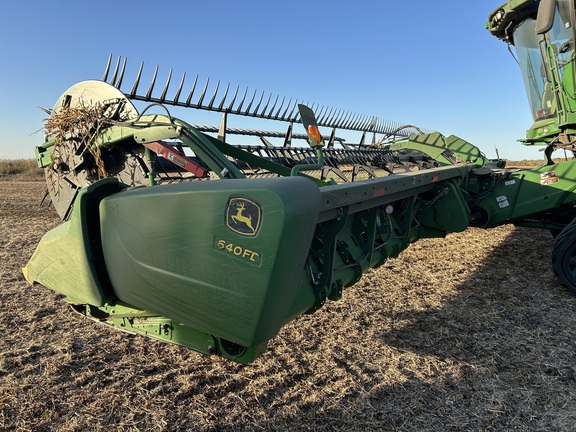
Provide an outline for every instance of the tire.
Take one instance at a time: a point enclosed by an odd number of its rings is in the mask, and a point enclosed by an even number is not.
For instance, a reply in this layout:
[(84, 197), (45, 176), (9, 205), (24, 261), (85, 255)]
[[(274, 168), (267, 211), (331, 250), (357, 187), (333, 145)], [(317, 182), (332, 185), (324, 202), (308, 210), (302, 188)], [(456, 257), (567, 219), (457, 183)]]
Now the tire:
[(554, 272), (561, 284), (568, 288), (574, 294), (576, 294), (576, 219), (574, 219), (558, 234), (555, 240), (552, 253), (552, 266)]

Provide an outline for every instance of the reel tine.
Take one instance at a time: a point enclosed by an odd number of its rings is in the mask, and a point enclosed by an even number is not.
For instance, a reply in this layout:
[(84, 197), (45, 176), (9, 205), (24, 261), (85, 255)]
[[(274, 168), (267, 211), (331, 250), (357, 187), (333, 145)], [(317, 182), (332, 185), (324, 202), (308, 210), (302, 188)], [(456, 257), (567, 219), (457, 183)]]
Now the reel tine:
[(240, 103), (236, 110), (236, 114), (240, 114), (241, 111), (240, 111), (242, 107), (244, 102), (247, 95), (248, 89), (248, 87), (245, 88), (244, 94)]
[(219, 105), (218, 110), (218, 111), (222, 111), (223, 110), (223, 106), (228, 94), (230, 86), (230, 83), (228, 83), (224, 93), (224, 95)]
[(172, 67), (169, 71), (168, 77), (160, 98), (160, 102), (163, 103), (165, 100), (166, 95), (170, 84), (173, 70), (172, 71)]
[(336, 111), (336, 109), (334, 108), (329, 108), (331, 109), (327, 110), (322, 120), (323, 123), (327, 126), (332, 127), (332, 124), (331, 119), (334, 115)]
[(248, 115), (250, 115), (250, 109), (252, 105), (256, 95), (257, 91), (256, 88), (253, 94), (252, 98), (249, 103), (247, 109), (246, 107), (245, 113)]
[(359, 128), (363, 130), (367, 129), (366, 128), (366, 125), (369, 124), (369, 119), (370, 117), (366, 115), (360, 115), (357, 120), (353, 127), (355, 128)]
[(137, 91), (141, 77), (142, 72), (143, 70), (144, 62), (141, 62), (137, 76), (132, 88), (131, 92), (129, 96), (130, 98), (134, 98), (136, 96), (137, 92)]
[[(289, 121), (297, 122), (301, 122), (301, 120), (299, 118), (299, 112), (297, 108), (298, 102), (298, 100), (295, 100), (292, 110), (289, 115), (288, 118)], [(296, 114), (293, 113), (296, 111)]]
[(346, 128), (346, 124), (348, 123), (351, 116), (353, 115), (351, 111), (346, 111), (346, 115), (344, 117), (341, 121), (340, 123), (340, 127), (345, 128)]
[(360, 129), (365, 132), (367, 127), (367, 125), (369, 125), (370, 120), (370, 116), (365, 115), (361, 115), (360, 117), (354, 125), (353, 127), (356, 128)]
[(358, 113), (354, 113), (346, 124), (347, 129), (348, 128), (352, 128), (355, 123), (356, 123), (359, 116), (359, 114)]
[(120, 90), (123, 79), (127, 62), (127, 58), (125, 56), (122, 66), (118, 80), (116, 84), (113, 84), (118, 90), (119, 88)]
[(367, 128), (370, 132), (374, 132), (376, 125), (377, 121), (377, 117), (371, 117), (370, 119), (370, 123), (367, 124)]
[(382, 131), (381, 133), (385, 134), (389, 134), (392, 129), (393, 131), (393, 129), (390, 125), (391, 123), (387, 121), (384, 121), (382, 127)]
[(238, 84), (237, 87), (230, 103), (228, 107), (227, 111), (231, 111), (232, 109), (237, 96), (239, 89), (240, 86)]
[(338, 116), (341, 111), (341, 109), (334, 109), (329, 120), (327, 120), (328, 125), (332, 126), (330, 127), (335, 127), (335, 123), (334, 125), (335, 120)]
[(383, 134), (387, 134), (388, 132), (388, 122), (383, 120), (380, 124), (379, 131), (379, 132)]
[(355, 129), (362, 129), (363, 133), (365, 128), (361, 127), (366, 121), (366, 117), (368, 116), (361, 114), (359, 114), (356, 118), (355, 122), (351, 127)]
[(336, 109), (332, 107), (332, 108), (329, 109), (322, 120), (325, 126), (332, 127), (333, 127), (332, 124), (331, 120), (333, 117)]
[[(268, 113), (267, 117), (272, 117), (272, 113), (274, 110), (279, 99), (279, 95), (276, 96), (276, 97), (273, 105)], [(267, 106), (264, 108), (263, 113), (264, 115), (264, 110), (265, 112), (268, 105), (267, 103)], [(274, 117), (273, 119), (275, 119)]]
[(186, 72), (184, 72), (179, 86), (175, 94), (173, 101), (174, 104), (178, 104), (179, 99), (181, 92), (183, 88), (184, 82), (185, 82)]
[(341, 110), (341, 112), (339, 112), (337, 117), (334, 120), (333, 126), (338, 128), (342, 128), (341, 127), (343, 123), (343, 119), (346, 117), (347, 113), (346, 111)]
[(277, 111), (274, 117), (278, 120), (279, 118), (279, 114), (284, 104), (285, 100), (285, 96), (284, 96), (281, 102), (280, 106)]
[[(260, 99), (254, 111), (254, 116), (257, 116), (259, 108), (263, 100), (263, 98), (265, 94), (264, 90), (261, 95)], [(271, 93), (270, 96), (271, 98)]]
[(344, 122), (346, 117), (348, 114), (348, 112), (342, 109), (338, 114), (338, 116), (335, 120), (334, 127), (341, 127)]
[(216, 98), (219, 89), (220, 83), (220, 79), (217, 83), (214, 93), (208, 105), (207, 109), (211, 110), (214, 102)]
[(354, 115), (352, 111), (348, 112), (348, 115), (343, 123), (343, 128), (347, 128), (349, 126), (347, 126), (350, 122), (350, 120)]
[(383, 121), (380, 127), (380, 133), (387, 135), (389, 134), (391, 129), (389, 126), (389, 122)]
[(342, 112), (342, 109), (337, 109), (339, 110), (335, 110), (334, 115), (330, 119), (328, 122), (331, 127), (337, 127), (337, 120), (340, 116)]
[(377, 126), (375, 131), (378, 133), (383, 134), (385, 134), (385, 126), (386, 122), (382, 119), (378, 119), (378, 121)]
[(202, 107), (202, 103), (206, 93), (209, 83), (210, 78), (207, 78), (205, 86), (201, 95), (196, 105), (196, 106), (201, 107)]
[(261, 117), (264, 116), (267, 109), (271, 100), (272, 94), (273, 93), (270, 93), (267, 101), (265, 106), (264, 107), (261, 112)]
[(118, 72), (120, 65), (121, 57), (119, 56), (116, 63), (113, 75), (111, 79), (110, 84), (114, 86), (115, 84), (118, 73)]
[(354, 129), (357, 129), (363, 123), (366, 116), (362, 115), (363, 114), (358, 114), (355, 118), (350, 127)]
[(318, 104), (317, 112), (316, 113), (316, 117), (317, 119), (321, 117), (322, 116), (324, 111), (325, 111), (326, 107), (327, 106)]
[(292, 98), (290, 98), (285, 110), (282, 115), (281, 120), (286, 120), (286, 116), (291, 104), (292, 100)]
[(366, 125), (367, 130), (371, 132), (375, 132), (375, 130), (378, 118), (374, 116), (369, 116), (368, 119), (369, 122)]
[(317, 120), (319, 125), (320, 124), (324, 125), (324, 118), (329, 109), (328, 106), (323, 105), (320, 111), (317, 115)]
[(112, 55), (110, 52), (104, 74), (101, 80), (101, 81), (106, 82), (107, 82), (108, 76), (110, 69), (112, 57)]
[(145, 100), (148, 101), (150, 100), (154, 87), (156, 80), (158, 72), (158, 65), (157, 65), (150, 85), (148, 90), (146, 94)]
[(198, 75), (196, 75), (194, 82), (185, 104), (188, 107), (192, 105), (190, 105), (197, 83), (198, 79)]
[(317, 121), (320, 125), (321, 121), (321, 119), (323, 116), (324, 111), (326, 110), (326, 106), (323, 105), (316, 114)]

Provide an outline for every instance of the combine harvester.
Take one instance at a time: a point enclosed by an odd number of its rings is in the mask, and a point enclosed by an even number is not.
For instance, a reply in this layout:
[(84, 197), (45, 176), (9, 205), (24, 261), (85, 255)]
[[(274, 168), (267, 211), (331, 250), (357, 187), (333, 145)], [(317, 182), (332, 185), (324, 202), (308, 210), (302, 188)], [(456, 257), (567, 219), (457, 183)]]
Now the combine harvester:
[[(185, 74), (171, 91), (171, 71), (161, 91), (156, 91), (157, 67), (147, 91), (141, 91), (142, 64), (132, 87), (123, 89), (126, 59), (112, 68), (110, 59), (102, 80), (81, 82), (68, 89), (54, 105), (46, 126), (46, 142), (36, 150), (39, 167), (44, 168), (51, 201), (64, 222), (44, 236), (23, 272), (30, 283), (38, 282), (66, 296), (74, 311), (125, 331), (145, 335), (244, 363), (254, 361), (288, 321), (321, 308), (327, 299), (336, 300), (370, 268), (378, 267), (420, 238), (441, 237), (471, 226), (488, 228), (506, 224), (550, 230), (556, 236), (552, 265), (561, 282), (576, 292), (574, 203), (576, 178), (573, 161), (553, 165), (551, 155), (556, 148), (572, 151), (576, 132), (576, 80), (574, 62), (574, 3), (570, 1), (511, 1), (503, 5), (488, 18), (491, 33), (516, 47), (535, 121), (524, 142), (529, 145), (546, 144), (546, 165), (533, 170), (506, 169), (502, 160), (488, 160), (476, 147), (459, 138), (388, 123), (377, 118), (306, 106), (270, 95), (216, 85), (187, 83)], [(192, 125), (170, 115), (168, 105), (222, 112), (221, 126)], [(228, 122), (239, 115), (286, 122), (286, 132), (230, 128)], [(257, 135), (262, 144), (230, 144), (232, 135)], [(359, 144), (349, 144), (338, 135), (343, 129), (362, 133)], [(134, 101), (147, 102), (161, 113), (137, 112)], [(292, 131), (296, 123), (303, 123), (305, 135)], [(325, 141), (318, 127), (326, 128), (330, 137)]]

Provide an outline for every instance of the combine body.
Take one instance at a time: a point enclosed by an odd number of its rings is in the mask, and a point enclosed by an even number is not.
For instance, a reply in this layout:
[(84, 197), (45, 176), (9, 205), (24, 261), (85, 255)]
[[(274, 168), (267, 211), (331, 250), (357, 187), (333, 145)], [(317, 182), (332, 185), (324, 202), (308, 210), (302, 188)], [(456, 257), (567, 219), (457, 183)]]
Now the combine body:
[[(328, 300), (336, 300), (367, 271), (396, 256), (420, 238), (439, 237), (474, 226), (488, 228), (508, 223), (551, 230), (557, 236), (553, 265), (561, 281), (575, 291), (572, 238), (576, 181), (571, 162), (553, 164), (549, 155), (554, 148), (571, 149), (574, 82), (574, 37), (566, 34), (573, 30), (574, 4), (559, 1), (539, 12), (536, 1), (511, 1), (490, 16), (490, 31), (511, 43), (522, 44), (520, 62), (526, 78), (536, 122), (525, 143), (548, 145), (547, 164), (532, 170), (507, 169), (502, 160), (488, 160), (477, 147), (460, 138), (383, 121), (374, 117), (353, 115), (326, 108), (311, 108), (262, 94), (220, 89), (197, 91), (197, 79), (184, 97), (185, 75), (172, 97), (168, 97), (171, 73), (159, 95), (154, 91), (157, 70), (146, 93), (138, 92), (142, 67), (130, 91), (121, 88), (126, 64), (118, 61), (110, 79), (110, 60), (102, 81), (86, 81), (69, 88), (55, 104), (47, 126), (46, 142), (37, 148), (38, 165), (45, 169), (48, 189), (53, 203), (64, 223), (45, 235), (23, 272), (30, 283), (38, 282), (65, 295), (75, 311), (109, 325), (243, 363), (255, 360), (284, 325), (302, 314), (316, 312)], [(169, 115), (168, 105), (222, 112), (221, 126), (193, 125)], [(287, 122), (286, 133), (229, 127), (232, 116), (245, 116)], [(231, 144), (231, 135), (259, 137), (261, 144)], [(137, 111), (134, 100), (160, 105), (157, 114)], [(353, 145), (339, 136), (344, 129), (362, 133), (359, 142)], [(304, 127), (304, 135), (292, 130), (300, 122)]]
[[(517, 59), (523, 78), (534, 123), (528, 130), (522, 142), (526, 145), (544, 145), (545, 161), (548, 171), (542, 173), (541, 183), (546, 186), (552, 183), (560, 184), (574, 182), (574, 152), (576, 140), (576, 92), (575, 41), (576, 17), (574, 0), (512, 0), (505, 3), (490, 14), (487, 28), (495, 36), (516, 48)], [(553, 268), (562, 283), (576, 292), (576, 240), (573, 231), (575, 213), (573, 204), (564, 202), (547, 212), (548, 221), (557, 222), (557, 227), (548, 226), (556, 238), (553, 255)], [(556, 165), (551, 156), (557, 150), (563, 150), (567, 161)], [(540, 201), (549, 199), (548, 194), (538, 194), (533, 197)], [(568, 188), (565, 193), (572, 194), (572, 189)], [(567, 154), (573, 155), (569, 161)]]

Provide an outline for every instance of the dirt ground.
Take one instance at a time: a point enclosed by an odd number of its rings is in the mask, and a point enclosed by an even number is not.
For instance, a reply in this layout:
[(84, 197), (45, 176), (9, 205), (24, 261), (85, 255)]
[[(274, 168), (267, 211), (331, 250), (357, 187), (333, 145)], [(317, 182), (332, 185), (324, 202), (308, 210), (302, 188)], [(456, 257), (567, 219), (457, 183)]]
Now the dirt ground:
[(438, 430), (574, 430), (576, 418), (576, 344), (575, 332), (576, 299), (555, 281), (550, 264), (551, 234), (506, 226), (488, 231), (474, 229), (442, 239), (418, 241), (399, 257), (368, 273), (337, 302), (330, 302), (315, 314), (301, 317), (286, 326), (270, 344), (267, 352), (248, 367), (137, 336), (126, 335), (73, 314), (59, 295), (41, 286), (29, 286), (20, 272), (42, 235), (60, 222), (50, 206), (38, 206), (44, 192), (43, 182), (4, 180), (0, 182), (0, 330), (0, 428), (7, 430), (183, 430)]

